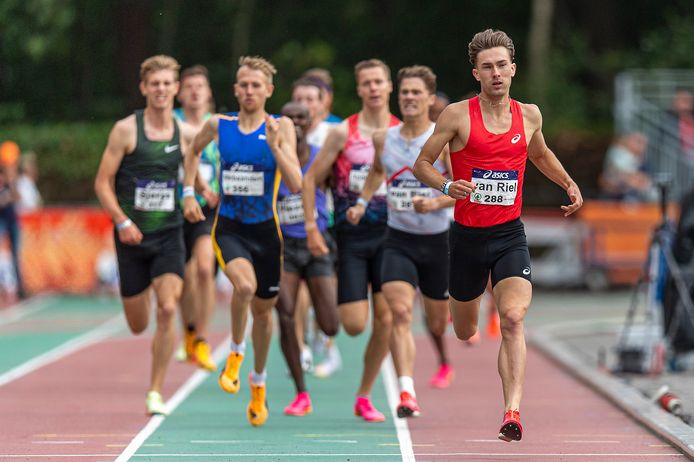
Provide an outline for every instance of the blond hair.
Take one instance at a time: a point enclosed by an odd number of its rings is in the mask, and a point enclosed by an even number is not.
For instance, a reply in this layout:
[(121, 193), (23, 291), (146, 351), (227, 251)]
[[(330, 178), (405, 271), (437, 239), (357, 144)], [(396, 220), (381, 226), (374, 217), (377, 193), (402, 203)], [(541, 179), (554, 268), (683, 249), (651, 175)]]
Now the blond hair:
[(180, 64), (172, 57), (165, 55), (157, 55), (150, 57), (143, 61), (140, 67), (140, 78), (144, 83), (150, 73), (162, 70), (172, 70), (175, 75), (175, 80), (178, 81), (179, 77)]
[(481, 51), (497, 47), (505, 47), (509, 52), (512, 63), (515, 55), (515, 48), (512, 40), (505, 32), (498, 30), (486, 29), (486, 30), (476, 33), (468, 45), (469, 59), (473, 67), (476, 66), (477, 56)]
[(436, 94), (436, 76), (433, 72), (432, 69), (427, 66), (421, 65), (416, 65), (408, 67), (402, 68), (398, 71), (396, 78), (399, 86), (404, 78), (418, 78), (422, 80), (430, 94)]
[(362, 70), (370, 68), (379, 67), (383, 69), (386, 75), (386, 77), (389, 81), (391, 78), (391, 72), (389, 67), (386, 63), (381, 60), (373, 58), (375, 59), (370, 59), (361, 61), (356, 64), (354, 68), (355, 76), (355, 80), (359, 83), (359, 74)]
[(248, 67), (249, 69), (261, 71), (267, 78), (271, 85), (273, 81), (273, 77), (277, 72), (277, 71), (273, 64), (264, 58), (257, 56), (241, 56), (238, 62), (239, 68), (244, 67)]

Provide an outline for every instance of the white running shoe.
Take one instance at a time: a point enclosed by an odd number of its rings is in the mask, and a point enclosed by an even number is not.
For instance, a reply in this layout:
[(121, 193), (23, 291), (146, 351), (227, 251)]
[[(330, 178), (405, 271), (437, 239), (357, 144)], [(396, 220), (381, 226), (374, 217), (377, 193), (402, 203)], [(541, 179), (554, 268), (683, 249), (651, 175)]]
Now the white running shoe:
[(334, 373), (342, 368), (342, 361), (340, 353), (336, 345), (334, 343), (328, 350), (324, 361), (314, 367), (314, 376), (321, 378), (327, 378), (334, 374)]
[(302, 347), (300, 358), (302, 370), (305, 372), (309, 372), (313, 371), (313, 355), (310, 348), (304, 344)]

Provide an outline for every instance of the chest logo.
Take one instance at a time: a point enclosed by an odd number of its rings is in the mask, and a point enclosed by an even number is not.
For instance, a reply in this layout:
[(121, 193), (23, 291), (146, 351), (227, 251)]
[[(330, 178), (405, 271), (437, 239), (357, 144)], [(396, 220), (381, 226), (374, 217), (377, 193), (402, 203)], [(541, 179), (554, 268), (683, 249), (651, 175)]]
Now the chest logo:
[(513, 144), (515, 144), (521, 139), (521, 135), (519, 134), (515, 134), (511, 140), (512, 145)]
[(179, 145), (177, 144), (175, 145), (167, 145), (164, 149), (164, 150), (166, 153), (170, 153), (174, 151), (179, 148)]

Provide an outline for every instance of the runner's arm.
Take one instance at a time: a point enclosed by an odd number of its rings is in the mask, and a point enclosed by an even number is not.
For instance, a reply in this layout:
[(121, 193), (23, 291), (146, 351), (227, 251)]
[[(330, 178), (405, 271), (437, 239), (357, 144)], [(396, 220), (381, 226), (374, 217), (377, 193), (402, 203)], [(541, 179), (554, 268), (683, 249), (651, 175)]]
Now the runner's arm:
[(277, 143), (271, 143), (271, 136), (268, 136), (268, 142), (275, 158), (283, 180), (288, 190), (292, 193), (297, 193), (301, 191), (302, 187), (302, 180), (301, 169), (296, 150), (296, 133), (293, 122), (288, 117), (283, 117), (276, 121), (268, 116), (266, 116), (266, 135), (268, 127), (272, 131), (276, 123), (279, 134)]
[(546, 144), (542, 131), (542, 116), (537, 106), (531, 105), (525, 105), (526, 113), (528, 119), (536, 128), (528, 145), (528, 157), (533, 163), (545, 176), (565, 190), (571, 202), (568, 206), (561, 206), (565, 216), (570, 215), (579, 209), (583, 203), (583, 199), (579, 187), (568, 174), (554, 153)]
[(184, 191), (184, 215), (187, 220), (193, 222), (198, 222), (205, 218), (192, 190), (187, 188), (193, 187), (196, 178), (202, 151), (210, 142), (214, 140), (217, 133), (219, 120), (217, 116), (213, 116), (204, 124), (202, 128), (194, 137), (188, 149), (184, 154), (184, 179), (183, 183)]
[(475, 189), (475, 185), (469, 181), (448, 179), (443, 176), (433, 165), (441, 154), (444, 148), (458, 133), (459, 110), (458, 105), (448, 105), (437, 120), (434, 132), (424, 145), (414, 165), (413, 174), (422, 182), (434, 188), (443, 192), (444, 185), (449, 181), (447, 195), (455, 199), (464, 199)]
[(106, 147), (103, 153), (94, 184), (95, 192), (101, 205), (110, 216), (118, 231), (121, 242), (128, 244), (138, 244), (142, 239), (142, 234), (135, 224), (131, 222), (129, 218), (119, 205), (115, 189), (115, 178), (124, 157), (131, 147), (127, 141), (133, 137), (134, 121), (127, 118), (116, 123), (110, 133)]
[(315, 188), (325, 182), (338, 155), (344, 146), (347, 135), (347, 127), (345, 121), (339, 125), (331, 128), (323, 146), (303, 178), (302, 199), (305, 220), (304, 224), (307, 236), (307, 246), (313, 255), (327, 255), (329, 250), (318, 228), (313, 212), (315, 208)]
[(386, 130), (379, 130), (373, 134), (374, 155), (373, 162), (365, 180), (363, 188), (356, 203), (351, 206), (347, 211), (347, 218), (349, 222), (355, 225), (359, 223), (366, 210), (368, 203), (379, 188), (385, 179), (385, 171), (381, 160), (381, 156), (384, 148)]

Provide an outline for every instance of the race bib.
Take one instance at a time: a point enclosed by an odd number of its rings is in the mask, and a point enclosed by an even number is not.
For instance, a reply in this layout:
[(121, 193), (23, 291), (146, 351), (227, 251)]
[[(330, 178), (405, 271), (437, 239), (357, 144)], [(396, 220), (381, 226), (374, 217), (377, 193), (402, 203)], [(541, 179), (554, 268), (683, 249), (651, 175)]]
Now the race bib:
[[(302, 223), (304, 222), (304, 213), (302, 203), (302, 195), (298, 193), (296, 194), (292, 194), (285, 196), (277, 202), (277, 209), (280, 223), (284, 225), (290, 225)], [(314, 211), (314, 215), (317, 216), (317, 212)]]
[[(370, 166), (366, 164), (361, 165), (353, 165), (349, 175), (349, 191), (356, 193), (361, 193), (363, 190), (366, 178), (367, 178)], [(375, 193), (374, 191), (374, 196), (385, 196), (388, 192), (384, 181)]]
[(169, 212), (174, 211), (175, 205), (175, 192), (176, 180), (159, 181), (143, 179), (137, 179), (135, 190), (135, 209), (142, 211), (156, 211)]
[(257, 165), (241, 164), (235, 164), (229, 169), (225, 169), (222, 173), (222, 187), (224, 195), (247, 196), (263, 196), (264, 192), (264, 173), (261, 167)]
[(470, 195), (470, 201), (474, 203), (486, 205), (491, 205), (510, 206), (514, 204), (518, 188), (518, 171), (514, 170), (503, 171), (491, 170), (486, 170), (473, 168), (471, 181), (477, 185), (476, 190)]
[(428, 198), (432, 198), (432, 189), (415, 179), (394, 179), (391, 183), (388, 189), (388, 203), (390, 208), (397, 211), (414, 211), (414, 205), (412, 200), (415, 196), (419, 196)]

